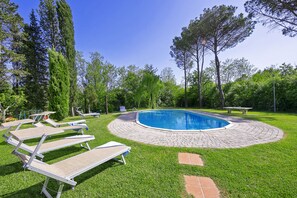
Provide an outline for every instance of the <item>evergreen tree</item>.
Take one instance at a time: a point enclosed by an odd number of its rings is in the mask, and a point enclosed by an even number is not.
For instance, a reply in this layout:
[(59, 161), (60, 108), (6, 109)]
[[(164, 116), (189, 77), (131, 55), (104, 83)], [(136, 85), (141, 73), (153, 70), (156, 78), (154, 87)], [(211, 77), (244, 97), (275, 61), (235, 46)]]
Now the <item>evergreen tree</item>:
[(75, 66), (75, 53), (76, 53), (75, 49), (74, 32), (74, 28), (71, 10), (69, 6), (65, 0), (60, 0), (58, 1), (57, 2), (57, 11), (61, 36), (61, 51), (67, 60), (68, 61), (70, 80), (70, 92), (69, 105), (69, 109), (72, 110), (72, 114), (74, 117), (74, 107), (76, 102), (77, 82), (77, 70)]
[(69, 75), (67, 62), (66, 60), (61, 53), (57, 52), (53, 49), (52, 49), (50, 50), (49, 51), (49, 69), (50, 73), (49, 90), (49, 110), (56, 111), (56, 112), (53, 117), (57, 119), (57, 120), (61, 120), (65, 118), (68, 114), (69, 108)]
[(39, 8), (38, 13), (40, 17), (40, 25), (42, 29), (43, 33), (44, 42), (46, 43), (46, 47), (49, 48), (53, 48), (57, 51), (60, 51), (60, 40), (59, 27), (57, 13), (56, 9), (55, 0), (40, 0)]
[(17, 12), (18, 6), (8, 0), (0, 0), (0, 38), (0, 92), (4, 90), (10, 88), (8, 83), (9, 77), (8, 66), (14, 62), (20, 62), (24, 61), (24, 56), (16, 51), (16, 49), (19, 49), (19, 44), (20, 43), (16, 42), (19, 38), (23, 25), (23, 20)]
[(24, 84), (25, 82), (25, 93), (27, 97), (28, 104), (26, 105), (30, 108), (41, 109), (46, 109), (47, 101), (47, 94), (48, 72), (47, 65), (48, 63), (46, 58), (47, 54), (47, 50), (43, 42), (41, 29), (38, 23), (33, 9), (30, 15), (30, 25), (25, 25), (25, 32), (26, 38), (24, 42), (25, 44), (24, 49), (24, 53), (26, 57), (26, 61), (24, 67), (28, 74), (25, 79)]

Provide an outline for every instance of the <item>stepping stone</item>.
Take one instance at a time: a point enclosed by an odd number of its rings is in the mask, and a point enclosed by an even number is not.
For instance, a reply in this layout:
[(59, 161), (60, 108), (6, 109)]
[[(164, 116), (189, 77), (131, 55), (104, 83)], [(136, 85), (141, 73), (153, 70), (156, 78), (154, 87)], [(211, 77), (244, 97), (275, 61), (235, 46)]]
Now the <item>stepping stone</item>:
[(200, 166), (204, 166), (202, 159), (201, 160), (200, 155), (196, 154), (188, 153), (178, 153), (179, 164), (195, 165)]
[(184, 175), (185, 183), (186, 190), (188, 194), (190, 194), (194, 196), (194, 198), (219, 198), (220, 196), (219, 190), (218, 189), (212, 179), (208, 177), (187, 176), (185, 176), (187, 175)]

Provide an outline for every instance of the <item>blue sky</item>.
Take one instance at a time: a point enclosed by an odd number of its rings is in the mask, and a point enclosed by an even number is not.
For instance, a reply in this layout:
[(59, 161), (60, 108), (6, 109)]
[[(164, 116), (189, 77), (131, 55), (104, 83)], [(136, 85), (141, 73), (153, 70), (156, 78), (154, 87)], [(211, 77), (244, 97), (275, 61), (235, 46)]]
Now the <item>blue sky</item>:
[[(68, 0), (72, 10), (74, 20), (75, 32), (76, 49), (83, 52), (87, 61), (90, 53), (97, 51), (109, 62), (117, 66), (127, 66), (133, 64), (142, 68), (146, 64), (150, 64), (158, 68), (159, 73), (164, 67), (171, 67), (174, 71), (178, 84), (182, 78), (182, 71), (178, 69), (174, 61), (169, 54), (173, 38), (180, 35), (182, 27), (187, 26), (190, 20), (199, 16), (204, 8), (209, 8), (215, 5), (233, 5), (238, 7), (237, 13), (244, 12), (244, 1), (240, 0), (214, 0), (210, 1), (200, 0), (95, 0), (73, 1)], [(284, 62), (293, 64), (297, 64), (297, 39), (283, 36), (278, 29), (273, 30), (258, 24), (252, 35), (234, 48), (227, 50), (218, 55), (221, 61), (230, 58), (246, 58), (255, 66), (260, 69), (273, 65), (278, 65)], [(31, 10), (38, 8), (39, 0), (10, 0), (19, 5), (19, 12), (26, 22), (29, 22), (29, 14)], [(213, 59), (213, 55), (209, 54), (206, 58), (206, 64)]]

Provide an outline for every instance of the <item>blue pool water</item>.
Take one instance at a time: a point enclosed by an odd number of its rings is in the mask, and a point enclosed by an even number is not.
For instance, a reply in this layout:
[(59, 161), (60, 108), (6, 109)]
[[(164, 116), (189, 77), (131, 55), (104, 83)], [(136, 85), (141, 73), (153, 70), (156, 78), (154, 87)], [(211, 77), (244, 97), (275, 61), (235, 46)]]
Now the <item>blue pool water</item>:
[(229, 124), (227, 121), (216, 118), (182, 110), (153, 110), (151, 111), (143, 111), (138, 113), (138, 121), (142, 124), (151, 127), (164, 129), (177, 130), (203, 130), (217, 128), (225, 127)]

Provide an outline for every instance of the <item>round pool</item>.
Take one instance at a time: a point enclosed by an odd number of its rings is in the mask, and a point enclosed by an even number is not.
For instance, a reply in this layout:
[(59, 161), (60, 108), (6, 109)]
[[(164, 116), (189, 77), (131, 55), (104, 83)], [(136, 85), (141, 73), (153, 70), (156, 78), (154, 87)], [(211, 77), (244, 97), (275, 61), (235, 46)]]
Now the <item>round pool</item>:
[(184, 110), (151, 110), (149, 111), (144, 111), (138, 112), (137, 118), (137, 122), (142, 125), (149, 127), (161, 129), (174, 130), (205, 130), (212, 129), (223, 128), (230, 124), (229, 122), (221, 119), (192, 112)]

